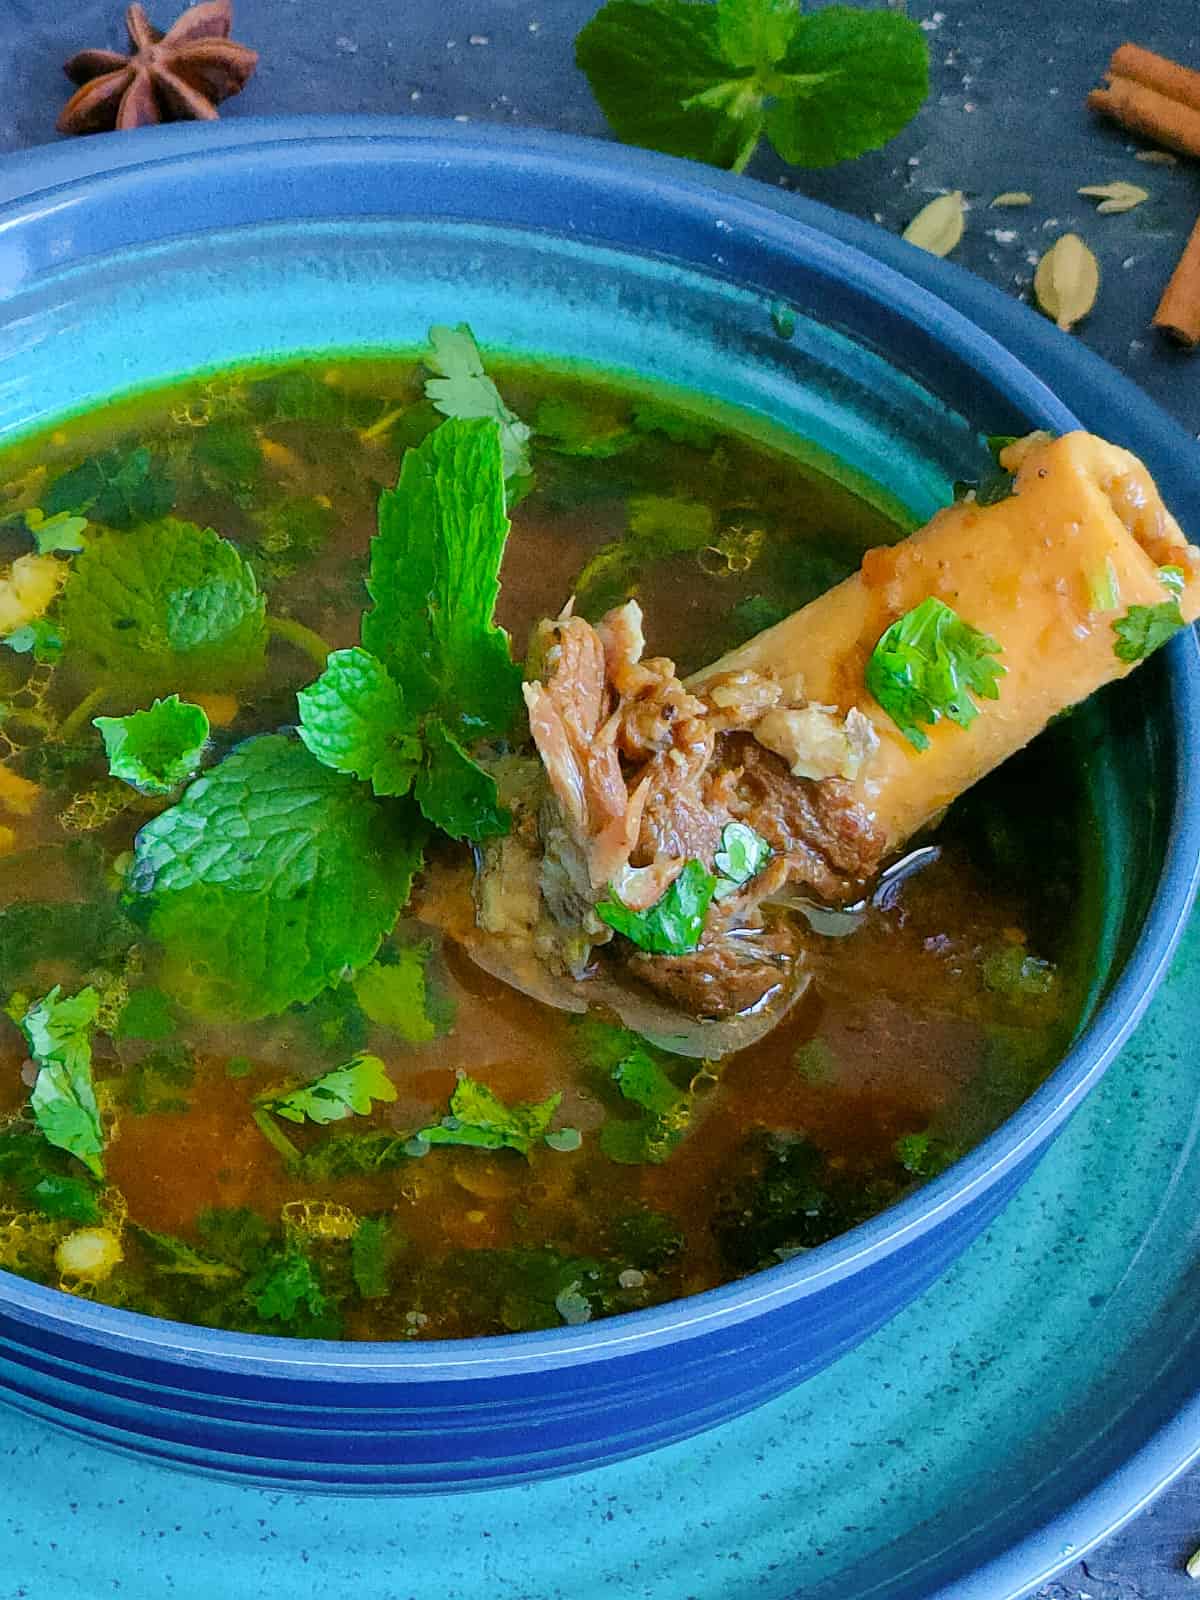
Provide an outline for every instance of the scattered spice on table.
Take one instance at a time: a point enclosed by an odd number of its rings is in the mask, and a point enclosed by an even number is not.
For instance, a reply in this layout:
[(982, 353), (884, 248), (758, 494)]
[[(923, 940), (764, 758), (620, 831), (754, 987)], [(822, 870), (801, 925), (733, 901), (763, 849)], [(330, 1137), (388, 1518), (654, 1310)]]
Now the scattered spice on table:
[(85, 134), (113, 129), (124, 130), (176, 120), (216, 120), (218, 103), (242, 90), (258, 63), (256, 51), (231, 39), (232, 0), (204, 0), (185, 11), (165, 34), (152, 25), (142, 4), (130, 4), (124, 16), (131, 49), (126, 54), (106, 49), (84, 49), (65, 63), (64, 72), (80, 86), (59, 115), (57, 129), (65, 134)]

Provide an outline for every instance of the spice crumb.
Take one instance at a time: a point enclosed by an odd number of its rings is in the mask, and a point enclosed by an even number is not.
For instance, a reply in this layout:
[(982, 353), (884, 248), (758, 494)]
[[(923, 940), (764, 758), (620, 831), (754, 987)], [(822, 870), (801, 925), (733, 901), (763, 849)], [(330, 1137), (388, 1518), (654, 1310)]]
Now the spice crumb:
[(458, 123), (467, 123), (471, 120), (468, 114), (456, 114), (453, 118), (454, 121)]
[(1173, 154), (1164, 150), (1151, 149), (1135, 152), (1135, 159), (1143, 163), (1167, 166), (1174, 166), (1178, 164), (1178, 158)]
[(474, 34), (469, 37), (468, 42), (469, 46), (485, 46), (490, 44), (490, 36), (479, 34)]

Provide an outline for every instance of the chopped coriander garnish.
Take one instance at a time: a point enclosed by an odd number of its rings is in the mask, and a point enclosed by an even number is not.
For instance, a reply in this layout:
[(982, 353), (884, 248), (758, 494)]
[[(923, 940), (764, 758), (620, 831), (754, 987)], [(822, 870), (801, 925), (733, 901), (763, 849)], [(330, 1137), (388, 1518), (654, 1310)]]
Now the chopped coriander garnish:
[(1157, 574), (1161, 583), (1177, 599), (1182, 597), (1186, 583), (1186, 576), (1182, 568), (1172, 565), (1168, 565), (1159, 568)]
[(464, 1145), (487, 1149), (509, 1148), (526, 1156), (537, 1141), (545, 1138), (562, 1096), (556, 1092), (540, 1102), (520, 1102), (508, 1105), (488, 1087), (463, 1073), (459, 1077), (450, 1102), (450, 1114), (438, 1124), (423, 1129), (413, 1136), (415, 1141), (427, 1145)]
[(1104, 566), (1089, 575), (1089, 592), (1092, 609), (1098, 611), (1113, 611), (1120, 605), (1120, 590), (1118, 577), (1111, 558), (1106, 558)]
[(504, 474), (505, 481), (527, 479), (532, 472), (528, 447), (532, 431), (504, 402), (494, 382), (485, 372), (480, 352), (468, 324), (460, 323), (456, 327), (436, 326), (429, 329), (430, 352), (425, 359), (434, 376), (426, 381), (425, 394), (447, 418), (465, 420), (488, 419), (498, 424)]
[(866, 667), (866, 686), (906, 739), (920, 752), (930, 743), (919, 724), (934, 725), (944, 717), (966, 729), (979, 713), (971, 695), (993, 700), (999, 698), (998, 680), (1007, 671), (995, 658), (1002, 652), (998, 642), (958, 617), (951, 607), (931, 596), (890, 626), (878, 641)]
[(622, 903), (613, 888), (595, 908), (600, 919), (641, 949), (653, 954), (678, 955), (689, 953), (698, 947), (709, 908), (719, 881), (698, 859), (689, 861), (658, 902), (645, 911), (635, 911)]
[(1162, 568), (1159, 574), (1171, 573), (1172, 577), (1163, 581), (1173, 597), (1154, 606), (1133, 605), (1112, 625), (1116, 638), (1114, 653), (1123, 663), (1134, 664), (1146, 658), (1169, 641), (1185, 624), (1177, 596), (1182, 593), (1182, 583), (1173, 576), (1179, 569)]
[(745, 823), (731, 822), (723, 829), (720, 848), (715, 855), (715, 865), (720, 876), (715, 891), (715, 899), (725, 899), (761, 872), (771, 858), (773, 852), (765, 839)]
[(269, 1094), (258, 1097), (257, 1105), (273, 1114), (295, 1123), (311, 1122), (323, 1126), (356, 1115), (369, 1115), (374, 1101), (388, 1103), (396, 1101), (397, 1092), (381, 1060), (376, 1056), (365, 1054), (309, 1083), (279, 1094)]

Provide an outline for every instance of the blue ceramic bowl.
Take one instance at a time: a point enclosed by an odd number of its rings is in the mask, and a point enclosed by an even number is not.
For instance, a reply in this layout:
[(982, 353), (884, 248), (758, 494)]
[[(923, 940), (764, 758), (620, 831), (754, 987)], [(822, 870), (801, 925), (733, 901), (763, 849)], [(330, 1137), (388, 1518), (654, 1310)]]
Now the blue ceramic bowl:
[[(1185, 471), (1193, 443), (1115, 374), (1026, 311), (959, 275), (955, 293), (1004, 337), (1003, 345), (936, 296), (950, 268), (835, 212), (678, 162), (567, 138), (366, 119), (314, 119), (158, 130), (36, 151), (0, 170), (0, 439), (11, 439), (92, 403), (189, 372), (293, 352), (417, 347), (431, 322), (467, 319), (486, 348), (612, 371), (704, 394), (738, 410), (746, 427), (789, 429), (831, 471), (846, 472), (882, 502), (923, 520), (980, 461), (980, 432), (1075, 427), (1069, 397), (1111, 395), (1111, 435), (1144, 455), (1184, 522), (1200, 528), (1200, 493)], [(1163, 970), (1192, 899), (1200, 853), (1200, 803), (1186, 786), (1200, 720), (1200, 671), (1192, 635), (1088, 709), (1077, 740), (1105, 847), (1104, 920), (1089, 1014), (1070, 1052), (1042, 1089), (994, 1135), (936, 1182), (848, 1235), (781, 1266), (688, 1300), (582, 1327), (485, 1340), (371, 1345), (285, 1341), (215, 1332), (107, 1309), (0, 1274), (0, 1387), (14, 1402), (101, 1440), (223, 1474), (332, 1489), (448, 1490), (552, 1474), (635, 1453), (712, 1425), (802, 1380), (850, 1349), (935, 1279), (1001, 1208), (1133, 1028)], [(1057, 396), (1013, 350), (1051, 378)]]

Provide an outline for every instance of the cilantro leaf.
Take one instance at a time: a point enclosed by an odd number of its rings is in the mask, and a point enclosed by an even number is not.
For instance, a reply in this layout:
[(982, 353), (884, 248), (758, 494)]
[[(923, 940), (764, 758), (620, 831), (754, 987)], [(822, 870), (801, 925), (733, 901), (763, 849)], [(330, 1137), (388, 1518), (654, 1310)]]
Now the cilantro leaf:
[(373, 1101), (392, 1103), (397, 1099), (397, 1092), (381, 1060), (374, 1055), (362, 1054), (345, 1065), (280, 1095), (258, 1096), (257, 1104), (271, 1113), (294, 1123), (302, 1123), (306, 1120), (322, 1126), (356, 1115), (369, 1115)]
[(124, 717), (97, 717), (92, 719), (103, 738), (111, 775), (150, 795), (167, 794), (196, 774), (210, 733), (208, 717), (202, 708), (173, 695), (164, 700), (155, 700), (149, 709), (137, 711)]
[(246, 1207), (211, 1207), (202, 1211), (197, 1220), (197, 1230), (211, 1255), (247, 1273), (259, 1266), (270, 1239), (270, 1228), (258, 1213)]
[(92, 541), (76, 560), (63, 593), (60, 616), (74, 649), (79, 649), (106, 678), (150, 690), (209, 689), (231, 690), (262, 675), (265, 646), (264, 602), (251, 571), (234, 545), (207, 528), (168, 518), (124, 535), (107, 534)]
[(396, 1134), (381, 1129), (358, 1132), (339, 1131), (315, 1143), (300, 1160), (300, 1169), (307, 1178), (319, 1180), (336, 1179), (360, 1175), (374, 1176), (407, 1164), (413, 1157), (410, 1135), (404, 1133)]
[(450, 1115), (439, 1124), (423, 1129), (414, 1136), (416, 1140), (429, 1144), (465, 1145), (489, 1149), (509, 1148), (527, 1156), (533, 1144), (545, 1136), (562, 1097), (556, 1092), (540, 1102), (521, 1102), (508, 1106), (485, 1085), (464, 1074), (459, 1077), (450, 1102)]
[(41, 1133), (12, 1125), (0, 1131), (0, 1182), (9, 1185), (16, 1193), (20, 1206), (78, 1225), (94, 1224), (100, 1220), (96, 1189), (91, 1180), (69, 1174), (67, 1153), (50, 1145)]
[(91, 1031), (101, 1006), (96, 990), (89, 986), (64, 1000), (58, 985), (27, 1011), (20, 1022), (32, 1056), (39, 1069), (30, 1101), (37, 1125), (49, 1143), (77, 1157), (97, 1179), (105, 1176), (101, 1155), (105, 1145), (91, 1072)]
[(609, 0), (576, 37), (576, 59), (616, 135), (625, 141), (743, 171), (764, 132), (786, 161), (822, 167), (881, 146), (902, 129), (921, 106), (928, 91), (928, 50), (921, 30), (904, 16), (835, 6), (804, 16), (794, 0), (720, 0), (716, 6), (685, 0)]
[(87, 459), (77, 467), (58, 477), (43, 498), (41, 509), (47, 520), (61, 513), (82, 515), (113, 528), (127, 528), (136, 523), (160, 518), (169, 511), (173, 502), (173, 489), (162, 465), (146, 447), (139, 447), (128, 453), (118, 449)]
[(180, 802), (140, 830), (127, 886), (131, 899), (148, 913), (148, 930), (165, 948), (163, 986), (198, 1014), (248, 1020), (276, 1013), (297, 1002), (306, 1002), (370, 960), (407, 899), (421, 856), (422, 828), (408, 808), (385, 808), (360, 785), (318, 763), (302, 745), (280, 734), (248, 740), (186, 790)]
[(386, 1297), (391, 1291), (392, 1262), (398, 1243), (393, 1231), (390, 1218), (383, 1216), (375, 1218), (366, 1217), (359, 1222), (351, 1243), (351, 1266), (353, 1278), (362, 1299), (377, 1299)]
[(1172, 598), (1153, 606), (1130, 605), (1123, 616), (1112, 623), (1117, 639), (1113, 652), (1120, 661), (1131, 664), (1141, 661), (1168, 642), (1186, 624), (1177, 597), (1182, 593), (1183, 576), (1179, 568), (1159, 568), (1159, 576)]
[(33, 507), (24, 512), (25, 525), (33, 537), (38, 554), (51, 554), (59, 552), (76, 553), (85, 548), (87, 542), (84, 535), (89, 523), (85, 517), (72, 515), (66, 512), (59, 512), (48, 518), (40, 508)]
[(61, 632), (55, 624), (44, 618), (40, 618), (4, 636), (3, 643), (20, 655), (32, 652), (35, 661), (52, 665), (60, 659), (64, 648), (64, 641)]
[(229, 1263), (205, 1256), (185, 1241), (135, 1224), (134, 1229), (139, 1241), (154, 1258), (157, 1270), (165, 1274), (211, 1280), (235, 1278), (239, 1276), (239, 1270)]
[(463, 744), (508, 731), (520, 701), (520, 671), (511, 659), (507, 634), (492, 621), (499, 589), (499, 572), (509, 528), (504, 509), (498, 430), (493, 422), (451, 420), (433, 431), (418, 448), (406, 451), (396, 488), (380, 495), (378, 532), (372, 542), (368, 588), (374, 603), (362, 620), (362, 644), (388, 668), (413, 717), (437, 714)]
[(315, 1265), (302, 1250), (290, 1245), (266, 1264), (247, 1283), (246, 1292), (259, 1317), (296, 1325), (294, 1331), (317, 1337), (333, 1337), (339, 1320)]
[(643, 950), (653, 954), (680, 955), (695, 950), (699, 944), (708, 910), (717, 887), (717, 878), (706, 869), (701, 861), (693, 859), (688, 862), (660, 900), (646, 911), (633, 911), (621, 902), (611, 887), (606, 898), (596, 905), (596, 914), (609, 926)]
[(580, 611), (594, 617), (628, 597), (636, 589), (649, 563), (701, 550), (713, 541), (715, 530), (714, 510), (704, 503), (673, 496), (644, 495), (632, 497), (629, 502), (629, 526), (626, 538), (603, 545), (582, 569), (574, 585)]
[(602, 460), (624, 453), (638, 442), (638, 436), (629, 419), (564, 397), (554, 396), (540, 401), (535, 417), (536, 433), (540, 442), (556, 453), (568, 456)]
[(431, 938), (407, 943), (389, 943), (379, 957), (360, 972), (354, 980), (354, 990), (358, 1003), (367, 1017), (377, 1025), (388, 1028), (412, 1044), (428, 1043), (449, 1031), (454, 1021), (454, 1002), (438, 988), (431, 971), (434, 944)]
[(322, 676), (297, 695), (301, 718), (299, 738), (324, 765), (370, 782), (377, 795), (403, 795), (411, 786), (421, 755), (421, 743), (410, 727), (401, 694), (386, 668), (374, 655), (358, 646), (330, 653)]
[(601, 1129), (600, 1143), (605, 1155), (621, 1164), (662, 1164), (682, 1138), (691, 1115), (691, 1096), (677, 1088), (655, 1056), (644, 1044), (638, 1043), (613, 1067), (611, 1075), (624, 1098), (641, 1109), (642, 1115), (633, 1120), (608, 1120)]
[(489, 419), (498, 424), (504, 480), (520, 479), (531, 475), (529, 450), (530, 428), (513, 413), (504, 402), (493, 380), (485, 372), (479, 350), (468, 324), (461, 323), (454, 327), (439, 325), (429, 329), (430, 351), (425, 360), (434, 374), (425, 384), (425, 395), (445, 417), (462, 420)]
[(745, 823), (731, 822), (723, 829), (720, 848), (715, 855), (715, 865), (720, 876), (714, 895), (719, 899), (727, 897), (762, 871), (771, 858), (773, 852), (765, 839)]
[(922, 752), (930, 742), (918, 724), (935, 725), (943, 716), (966, 729), (979, 713), (971, 694), (990, 699), (999, 699), (998, 679), (1007, 671), (996, 659), (1002, 649), (996, 641), (957, 616), (953, 609), (932, 596), (894, 622), (879, 639), (866, 666), (866, 686), (909, 743)]

